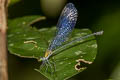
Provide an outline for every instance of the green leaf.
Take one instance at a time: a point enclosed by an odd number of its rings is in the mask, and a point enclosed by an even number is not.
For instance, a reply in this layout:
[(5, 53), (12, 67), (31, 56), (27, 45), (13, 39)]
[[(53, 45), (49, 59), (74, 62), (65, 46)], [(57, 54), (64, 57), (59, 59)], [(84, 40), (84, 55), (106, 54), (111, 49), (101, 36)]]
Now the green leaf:
[[(12, 20), (9, 20), (8, 27), (9, 25), (8, 32), (8, 49), (12, 55), (13, 54), (22, 57), (31, 58), (35, 58), (37, 59), (44, 56), (45, 50), (47, 49), (50, 42), (54, 36), (55, 35), (56, 27), (46, 28), (37, 29), (30, 26), (30, 25), (38, 20), (45, 20), (45, 17), (41, 16), (27, 16), (29, 17), (25, 17)], [(52, 70), (49, 66), (47, 71), (45, 71), (46, 67), (44, 66), (42, 70), (38, 69), (37, 71), (38, 71), (49, 79), (52, 80), (60, 80), (67, 79), (81, 72), (87, 68), (94, 60), (96, 56), (97, 52), (97, 46), (96, 41), (94, 36), (80, 41), (76, 43), (73, 45), (69, 46), (55, 55), (51, 57), (50, 57), (49, 61), (52, 62), (56, 63), (55, 64), (52, 69), (56, 69), (54, 70), (56, 71)], [(69, 40), (67, 41), (69, 42), (79, 37), (81, 37), (91, 33), (92, 32), (88, 29), (74, 29)]]
[[(28, 25), (32, 23), (30, 22), (34, 22), (36, 20), (41, 19), (41, 20), (45, 18), (46, 17), (38, 16), (28, 16), (30, 17), (25, 17), (12, 20), (9, 20), (8, 23), (9, 28), (8, 29), (8, 50), (13, 54), (17, 55), (21, 57), (34, 58), (35, 58), (41, 55), (46, 48), (46, 46), (47, 48), (46, 43), (44, 39), (44, 35), (42, 39), (41, 37), (44, 32), (40, 33), (37, 29), (31, 27)], [(33, 41), (30, 43), (25, 43), (28, 41)]]
[[(56, 68), (55, 73), (52, 73), (50, 67), (46, 73), (45, 71), (46, 67), (45, 67), (41, 70), (38, 71), (40, 72), (49, 79), (52, 80), (63, 80), (63, 79), (65, 80), (81, 72), (86, 69), (89, 65), (90, 64), (93, 62), (96, 56), (97, 50), (97, 45), (95, 39), (94, 41), (94, 37), (88, 39), (87, 40), (83, 40), (78, 44), (68, 48), (62, 51), (58, 54), (52, 57), (53, 59), (54, 60), (50, 59), (50, 61), (54, 62)], [(86, 29), (75, 29), (73, 33), (73, 35), (74, 33), (73, 38), (79, 37), (83, 35), (86, 35), (91, 33), (90, 30)], [(80, 67), (80, 69), (76, 69), (78, 68), (76, 66)]]

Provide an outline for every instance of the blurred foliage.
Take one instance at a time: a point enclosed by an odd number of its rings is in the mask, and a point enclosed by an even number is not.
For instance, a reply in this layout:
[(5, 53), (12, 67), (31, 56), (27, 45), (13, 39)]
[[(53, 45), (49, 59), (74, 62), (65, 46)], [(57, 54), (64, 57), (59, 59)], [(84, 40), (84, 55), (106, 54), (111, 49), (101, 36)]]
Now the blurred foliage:
[[(67, 0), (40, 0), (40, 2), (41, 8), (43, 12), (47, 17), (54, 18), (58, 17), (58, 16), (65, 4)], [(48, 8), (48, 6), (49, 6), (49, 7)]]
[(113, 73), (111, 75), (111, 79), (118, 80), (120, 80), (120, 62), (119, 62), (113, 71)]
[[(80, 80), (78, 79), (85, 80), (119, 80), (119, 70), (117, 66), (119, 66), (120, 58), (120, 41), (120, 21), (120, 1), (118, 0), (110, 0), (112, 1), (105, 0), (107, 1), (101, 0), (94, 0), (90, 1), (88, 0), (86, 1), (72, 0), (67, 1), (70, 2), (74, 3), (78, 11), (79, 16), (78, 19), (76, 27), (79, 28), (87, 28), (85, 27), (92, 29), (93, 32), (96, 31), (103, 29), (104, 31), (104, 35), (100, 37), (100, 36), (97, 37), (98, 51), (98, 53), (95, 60), (93, 64), (89, 66), (86, 70), (71, 78), (70, 80)], [(9, 75), (10, 80), (33, 80), (33, 79), (37, 80), (41, 79), (42, 80), (47, 80), (46, 78), (35, 71), (32, 69), (40, 67), (39, 66), (39, 62), (38, 64), (37, 61), (33, 59), (25, 59), (14, 56), (10, 54), (9, 53), (8, 59), (9, 57)], [(9, 3), (11, 4), (8, 9), (8, 18), (11, 19), (20, 17), (24, 16), (35, 15), (45, 15), (41, 12), (40, 1), (41, 0), (38, 0), (34, 1), (34, 5), (32, 0), (25, 0), (15, 1), (13, 0), (13, 3)], [(46, 20), (48, 21), (42, 21), (47, 24), (49, 24), (44, 26), (47, 27), (48, 27), (56, 25), (56, 20), (50, 19)], [(31, 26), (37, 25), (38, 26), (42, 24), (37, 23), (35, 24), (34, 24)], [(52, 23), (52, 24), (47, 23), (49, 22)]]

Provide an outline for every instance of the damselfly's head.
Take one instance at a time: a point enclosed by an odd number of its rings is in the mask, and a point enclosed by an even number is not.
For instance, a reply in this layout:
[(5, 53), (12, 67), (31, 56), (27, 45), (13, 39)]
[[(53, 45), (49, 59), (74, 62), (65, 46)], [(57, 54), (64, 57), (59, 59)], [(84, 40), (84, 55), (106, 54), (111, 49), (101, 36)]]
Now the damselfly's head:
[(42, 57), (39, 59), (37, 60), (39, 61), (42, 62), (40, 61), (45, 61), (46, 59), (46, 57)]
[(42, 59), (41, 57), (38, 61), (40, 62), (44, 60)]
[(40, 62), (44, 60), (42, 58), (44, 57), (39, 57), (38, 60)]
[(51, 53), (53, 51), (47, 50), (46, 49), (45, 56), (46, 57), (48, 57)]

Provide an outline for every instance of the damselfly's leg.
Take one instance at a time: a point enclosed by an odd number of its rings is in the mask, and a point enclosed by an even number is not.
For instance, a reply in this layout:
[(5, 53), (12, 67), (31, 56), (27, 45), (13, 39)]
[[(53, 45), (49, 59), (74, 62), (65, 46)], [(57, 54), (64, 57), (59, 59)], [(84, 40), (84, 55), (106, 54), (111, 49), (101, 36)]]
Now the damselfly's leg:
[(54, 71), (52, 70), (54, 70), (50, 62), (47, 60), (48, 65), (50, 66), (51, 73), (52, 75)]
[(45, 72), (46, 73), (48, 69), (48, 65), (46, 61), (45, 63), (46, 67)]
[(56, 67), (55, 63), (51, 61), (50, 63), (52, 63), (54, 67), (54, 72), (56, 72)]
[(45, 65), (45, 62), (42, 62), (41, 66), (40, 67), (40, 72)]
[(45, 72), (47, 72), (48, 66), (48, 65), (46, 61), (43, 61), (41, 66), (40, 67), (40, 71), (42, 71), (43, 67), (47, 67), (45, 68)]

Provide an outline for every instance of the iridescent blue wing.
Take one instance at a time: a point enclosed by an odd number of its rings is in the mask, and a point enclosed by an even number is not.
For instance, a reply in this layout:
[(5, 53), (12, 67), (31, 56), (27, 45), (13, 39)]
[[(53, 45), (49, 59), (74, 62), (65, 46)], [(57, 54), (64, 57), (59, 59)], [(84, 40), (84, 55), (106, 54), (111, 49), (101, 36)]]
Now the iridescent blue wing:
[(75, 25), (77, 20), (77, 10), (74, 5), (75, 4), (69, 3), (68, 3), (63, 10), (60, 17), (58, 21), (57, 28), (59, 33), (59, 29), (63, 27), (64, 29), (66, 25), (66, 28), (68, 26), (72, 28), (74, 28)]
[(59, 19), (57, 26), (57, 32), (55, 37), (51, 43), (48, 49), (48, 50), (52, 51), (56, 49), (57, 47), (62, 45), (62, 43), (66, 41), (69, 35), (72, 31), (73, 30), (77, 20), (77, 10), (73, 4), (72, 3), (68, 3), (63, 10)]

